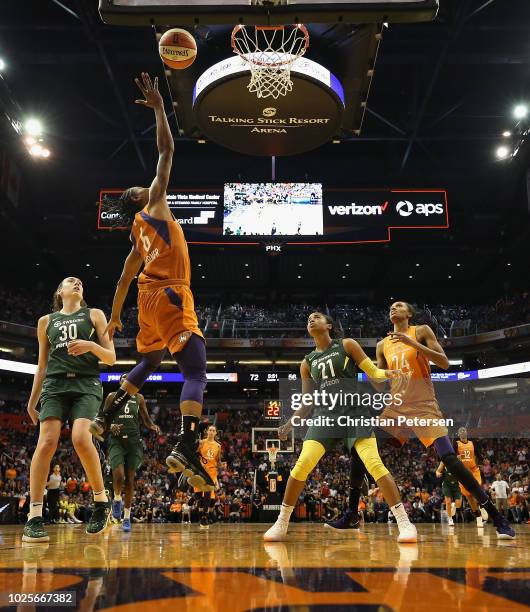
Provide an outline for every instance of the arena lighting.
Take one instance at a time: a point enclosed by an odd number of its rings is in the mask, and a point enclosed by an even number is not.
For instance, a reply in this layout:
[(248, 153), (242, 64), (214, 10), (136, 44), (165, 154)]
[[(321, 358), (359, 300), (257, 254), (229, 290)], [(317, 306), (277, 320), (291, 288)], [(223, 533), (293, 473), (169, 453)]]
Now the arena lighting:
[(516, 119), (522, 119), (526, 117), (528, 113), (528, 108), (526, 104), (519, 104), (514, 107), (513, 114)]
[(503, 137), (508, 138), (511, 136), (511, 132), (509, 131), (504, 131), (502, 135)]
[(40, 136), (43, 130), (42, 125), (39, 119), (33, 118), (29, 118), (26, 122), (24, 126), (25, 132), (31, 136)]
[(463, 364), (463, 360), (461, 359), (450, 359), (449, 362), (449, 364), (455, 366), (459, 366)]
[(271, 365), (274, 363), (270, 360), (239, 360), (238, 364), (245, 365)]
[(40, 156), (42, 155), (43, 149), (41, 145), (37, 143), (37, 144), (32, 145), (29, 150), (30, 154), (35, 157)]
[(0, 59), (0, 72), (4, 70), (6, 66), (6, 65), (5, 61), (1, 58)]
[[(46, 158), (48, 158), (50, 156), (50, 152), (49, 149), (43, 149), (41, 152), (41, 157)], [(89, 265), (88, 263), (87, 265)]]
[(509, 155), (509, 149), (507, 146), (501, 145), (503, 146), (499, 146), (496, 150), (496, 157), (499, 159), (506, 159)]
[(37, 140), (33, 137), (29, 136), (24, 139), (25, 144), (29, 147), (30, 147), (36, 144), (37, 142)]

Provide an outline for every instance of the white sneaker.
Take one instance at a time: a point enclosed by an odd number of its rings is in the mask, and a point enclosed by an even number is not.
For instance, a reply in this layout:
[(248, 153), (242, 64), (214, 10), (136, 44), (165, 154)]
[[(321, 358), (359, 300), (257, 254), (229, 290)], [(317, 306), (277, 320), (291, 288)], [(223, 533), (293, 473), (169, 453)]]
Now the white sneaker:
[(448, 517), (448, 524), (450, 527), (454, 527), (454, 522), (452, 518), (453, 517)]
[(456, 512), (456, 506), (455, 502), (452, 502), (451, 505), (451, 511), (450, 515), (451, 517), (455, 516)]
[(409, 523), (403, 526), (404, 527), (399, 526), (399, 530), (400, 532), (396, 542), (400, 543), (412, 543), (417, 542), (418, 537), (417, 532), (415, 525), (409, 522)]
[(484, 526), (482, 517), (480, 516), (481, 517), (476, 517), (476, 523), (478, 528), (483, 528)]
[(488, 521), (489, 516), (487, 512), (484, 508), (480, 507), (480, 511), (482, 519), (484, 523)]
[(283, 541), (287, 539), (287, 534), (289, 522), (282, 519), (279, 516), (276, 521), (263, 536), (264, 541), (269, 541), (273, 542), (278, 541)]

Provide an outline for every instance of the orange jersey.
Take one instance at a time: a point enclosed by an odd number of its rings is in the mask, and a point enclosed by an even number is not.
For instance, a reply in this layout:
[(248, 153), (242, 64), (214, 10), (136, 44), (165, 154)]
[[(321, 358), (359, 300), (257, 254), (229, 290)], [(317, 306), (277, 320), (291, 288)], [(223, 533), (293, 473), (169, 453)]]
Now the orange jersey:
[(470, 470), (473, 470), (477, 468), (474, 446), (473, 442), (469, 441), (469, 439), (467, 443), (464, 443), (459, 440), (456, 443), (456, 447), (457, 453), (464, 466)]
[(211, 442), (205, 439), (200, 443), (199, 450), (205, 470), (210, 474), (215, 474), (215, 479), (217, 479), (217, 468), (220, 460), (221, 446), (218, 442), (214, 441)]
[(163, 287), (165, 282), (174, 285), (190, 285), (190, 262), (187, 245), (182, 228), (176, 220), (168, 221), (156, 219), (149, 215), (146, 207), (135, 215), (130, 237), (134, 247), (144, 260), (144, 267), (138, 279), (138, 284), (142, 289), (149, 285), (153, 287)]
[[(435, 397), (434, 389), (431, 378), (431, 371), (428, 358), (424, 354), (413, 347), (399, 341), (395, 342), (389, 337), (384, 337), (383, 352), (387, 363), (388, 369), (402, 369), (409, 373), (410, 379), (406, 389), (400, 389), (405, 403), (433, 401)], [(416, 333), (416, 326), (409, 326), (406, 332), (408, 336), (417, 340)], [(393, 385), (391, 382), (391, 392)]]

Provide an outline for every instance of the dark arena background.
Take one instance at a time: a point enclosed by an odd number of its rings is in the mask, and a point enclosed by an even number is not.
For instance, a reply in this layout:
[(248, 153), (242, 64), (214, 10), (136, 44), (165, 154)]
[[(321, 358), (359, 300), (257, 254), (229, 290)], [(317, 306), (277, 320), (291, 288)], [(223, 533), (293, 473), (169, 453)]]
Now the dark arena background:
[[(339, 1), (1, 0), (0, 5), (0, 234), (4, 255), (0, 295), (0, 609), (272, 611), (530, 610), (530, 225), (530, 3), (526, 0), (369, 0)], [(300, 394), (341, 384), (369, 399), (348, 408), (344, 417), (367, 417), (369, 426), (335, 424), (334, 433), (322, 434), (335, 410), (293, 402)], [(443, 414), (444, 423), (430, 436), (430, 421), (396, 433), (380, 422), (383, 391), (397, 415)], [(99, 441), (93, 420), (109, 393)], [(397, 408), (398, 393), (425, 394)], [(187, 281), (186, 240), (188, 245), (193, 303)], [(122, 312), (114, 296), (125, 286)]]

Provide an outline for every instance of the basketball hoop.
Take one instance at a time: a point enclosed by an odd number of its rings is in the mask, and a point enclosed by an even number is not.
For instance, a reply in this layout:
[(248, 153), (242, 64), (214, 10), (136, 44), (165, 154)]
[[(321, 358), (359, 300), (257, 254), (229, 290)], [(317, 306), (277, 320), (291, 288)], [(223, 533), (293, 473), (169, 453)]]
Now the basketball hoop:
[(256, 93), (258, 98), (271, 97), (275, 99), (292, 91), (293, 85), (290, 75), (291, 67), (296, 60), (304, 55), (309, 45), (309, 34), (307, 29), (302, 23), (284, 26), (254, 26), (236, 25), (232, 33), (231, 42), (234, 53), (238, 54), (250, 67), (251, 79), (248, 88), (250, 92)]
[(277, 458), (277, 456), (279, 449), (276, 447), (272, 446), (267, 448), (268, 456), (269, 456), (269, 460), (271, 464), (271, 470), (274, 471)]

